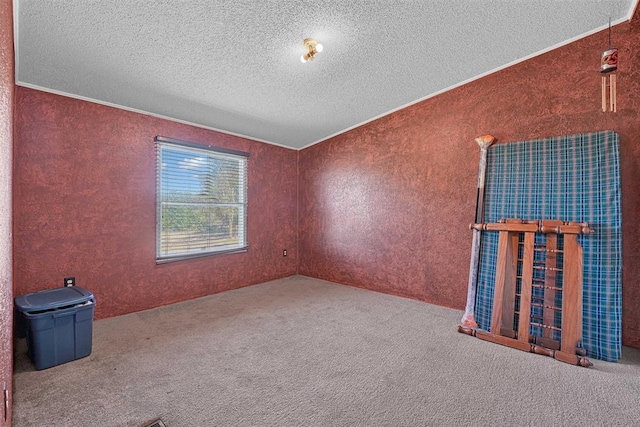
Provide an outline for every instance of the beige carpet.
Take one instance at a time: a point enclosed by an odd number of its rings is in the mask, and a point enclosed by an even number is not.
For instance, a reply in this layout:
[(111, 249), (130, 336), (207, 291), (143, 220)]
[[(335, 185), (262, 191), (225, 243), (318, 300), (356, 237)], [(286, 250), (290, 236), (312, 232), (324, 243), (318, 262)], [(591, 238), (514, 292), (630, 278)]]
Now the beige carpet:
[(455, 332), (462, 312), (410, 300), (296, 276), (165, 307), (94, 322), (93, 354), (89, 357), (37, 372), (26, 357), (23, 343), (16, 350), (14, 426), (142, 426), (159, 417), (170, 427), (185, 426), (449, 426), (508, 425), (625, 426), (640, 423), (640, 351), (625, 348), (623, 361), (616, 363), (597, 361), (592, 369), (574, 367), (543, 356), (520, 352)]

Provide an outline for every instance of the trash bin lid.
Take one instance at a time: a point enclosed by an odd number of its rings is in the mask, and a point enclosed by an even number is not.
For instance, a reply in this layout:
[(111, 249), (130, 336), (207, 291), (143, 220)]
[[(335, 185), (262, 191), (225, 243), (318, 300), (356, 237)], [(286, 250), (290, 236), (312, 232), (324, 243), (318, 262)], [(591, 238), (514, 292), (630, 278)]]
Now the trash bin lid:
[(92, 299), (93, 295), (85, 289), (78, 286), (72, 286), (46, 290), (36, 292), (22, 295), (15, 298), (15, 302), (18, 309), (23, 312), (40, 311), (58, 308), (60, 307), (81, 304)]

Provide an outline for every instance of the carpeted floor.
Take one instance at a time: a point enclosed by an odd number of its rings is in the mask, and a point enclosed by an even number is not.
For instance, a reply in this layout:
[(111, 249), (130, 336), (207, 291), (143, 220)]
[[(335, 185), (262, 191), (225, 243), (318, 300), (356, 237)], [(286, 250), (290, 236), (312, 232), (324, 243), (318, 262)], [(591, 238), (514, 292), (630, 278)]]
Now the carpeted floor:
[(456, 327), (463, 312), (300, 276), (296, 276), (160, 308), (94, 322), (93, 352), (89, 357), (37, 372), (26, 357), (23, 339), (16, 349), (14, 404), (14, 426), (143, 426), (160, 417), (168, 427), (189, 426), (463, 426), (501, 425), (634, 426), (640, 419), (640, 350), (625, 348), (620, 363), (596, 361), (591, 369), (571, 366), (543, 356), (521, 352), (457, 333)]

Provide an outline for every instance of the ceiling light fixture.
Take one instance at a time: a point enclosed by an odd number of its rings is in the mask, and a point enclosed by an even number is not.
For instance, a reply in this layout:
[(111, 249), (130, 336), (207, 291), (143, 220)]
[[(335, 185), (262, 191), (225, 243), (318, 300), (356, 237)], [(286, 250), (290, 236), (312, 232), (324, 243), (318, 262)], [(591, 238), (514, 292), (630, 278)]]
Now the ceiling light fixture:
[(323, 47), (322, 44), (318, 43), (316, 39), (312, 38), (305, 38), (303, 42), (307, 52), (300, 57), (301, 63), (305, 63), (310, 60), (313, 60), (316, 54), (323, 51)]

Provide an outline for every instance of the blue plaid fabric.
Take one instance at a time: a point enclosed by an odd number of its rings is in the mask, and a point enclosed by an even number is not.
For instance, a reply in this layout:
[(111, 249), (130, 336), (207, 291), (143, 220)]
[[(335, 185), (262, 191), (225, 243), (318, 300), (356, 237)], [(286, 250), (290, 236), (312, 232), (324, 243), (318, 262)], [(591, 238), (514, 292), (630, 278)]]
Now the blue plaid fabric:
[[(489, 148), (486, 180), (484, 222), (496, 222), (502, 218), (517, 218), (534, 220), (545, 219), (586, 222), (595, 230), (595, 234), (579, 236), (579, 241), (583, 248), (583, 346), (589, 357), (609, 361), (617, 361), (621, 354), (621, 280), (622, 270), (619, 147), (618, 135), (611, 131), (548, 138), (496, 145)], [(496, 268), (498, 233), (484, 231), (482, 235), (475, 316), (480, 327), (489, 330)], [(540, 335), (539, 328), (532, 327), (531, 334)], [(537, 242), (544, 237), (536, 236)]]

